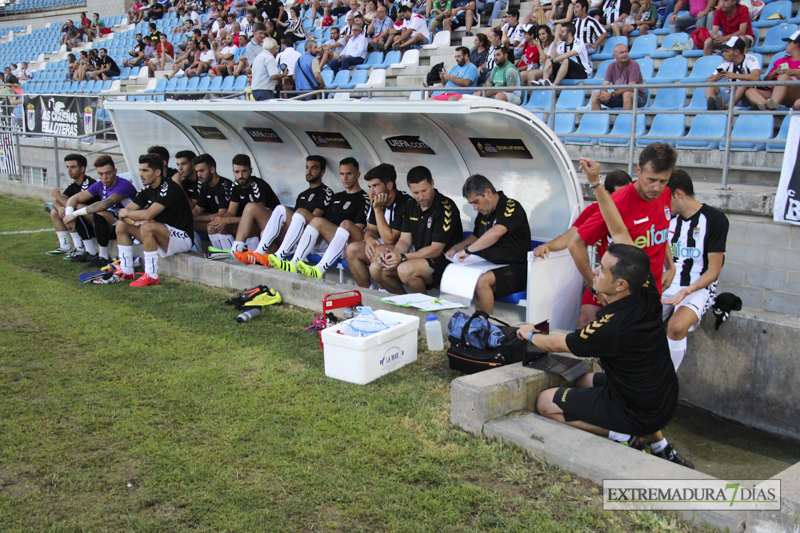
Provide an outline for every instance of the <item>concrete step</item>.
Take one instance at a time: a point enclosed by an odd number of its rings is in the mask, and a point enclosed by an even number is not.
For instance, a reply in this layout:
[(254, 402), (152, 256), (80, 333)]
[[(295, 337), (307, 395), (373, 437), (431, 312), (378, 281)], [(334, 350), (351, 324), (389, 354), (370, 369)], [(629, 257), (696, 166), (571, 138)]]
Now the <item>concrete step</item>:
[(404, 75), (393, 78), (387, 78), (386, 85), (390, 87), (421, 87), (426, 80), (427, 76), (427, 72), (425, 75)]

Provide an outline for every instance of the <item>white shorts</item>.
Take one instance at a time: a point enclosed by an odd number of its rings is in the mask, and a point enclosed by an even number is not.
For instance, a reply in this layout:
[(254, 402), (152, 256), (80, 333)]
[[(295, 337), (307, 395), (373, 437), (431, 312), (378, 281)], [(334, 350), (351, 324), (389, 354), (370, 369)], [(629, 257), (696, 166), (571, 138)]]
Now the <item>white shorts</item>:
[(513, 93), (511, 92), (507, 92), (503, 94), (505, 94), (508, 102), (515, 105), (519, 105), (521, 102), (521, 98)]
[[(663, 304), (662, 320), (666, 321), (674, 310), (683, 307), (687, 307), (693, 311), (697, 317), (697, 321), (690, 327), (689, 332), (694, 331), (699, 324), (703, 315), (713, 304), (716, 293), (716, 284), (712, 284), (709, 288), (701, 289), (692, 293), (682, 300), (677, 306)], [(674, 283), (662, 293), (662, 301), (670, 298), (679, 292), (683, 287), (678, 284)]]
[(167, 250), (166, 251), (159, 247), (158, 252), (160, 257), (168, 257), (178, 253), (188, 252), (191, 248), (193, 244), (193, 240), (191, 236), (185, 232), (166, 224), (164, 225), (170, 230), (170, 238)]

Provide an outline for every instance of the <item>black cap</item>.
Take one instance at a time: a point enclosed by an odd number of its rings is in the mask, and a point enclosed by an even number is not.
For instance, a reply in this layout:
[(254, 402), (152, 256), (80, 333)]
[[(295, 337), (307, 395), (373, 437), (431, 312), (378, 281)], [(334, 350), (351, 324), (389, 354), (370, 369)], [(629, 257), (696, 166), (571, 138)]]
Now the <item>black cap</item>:
[(737, 36), (734, 36), (727, 40), (722, 46), (722, 49), (733, 49), (738, 50), (744, 53), (745, 49), (746, 49), (746, 45), (745, 41), (741, 38)]

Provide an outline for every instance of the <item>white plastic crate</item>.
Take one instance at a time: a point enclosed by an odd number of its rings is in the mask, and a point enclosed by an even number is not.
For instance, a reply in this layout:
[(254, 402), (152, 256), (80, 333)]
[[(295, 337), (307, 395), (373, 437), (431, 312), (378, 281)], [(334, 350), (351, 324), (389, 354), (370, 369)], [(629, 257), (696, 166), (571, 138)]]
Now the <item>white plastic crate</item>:
[(324, 347), (324, 360), (326, 376), (348, 382), (362, 385), (368, 383), (409, 363), (417, 360), (417, 333), (419, 325), (419, 317), (381, 310), (375, 310), (375, 315), (386, 324), (399, 324), (364, 338), (353, 337), (338, 333), (340, 329), (347, 331), (349, 320), (323, 330), (321, 336)]

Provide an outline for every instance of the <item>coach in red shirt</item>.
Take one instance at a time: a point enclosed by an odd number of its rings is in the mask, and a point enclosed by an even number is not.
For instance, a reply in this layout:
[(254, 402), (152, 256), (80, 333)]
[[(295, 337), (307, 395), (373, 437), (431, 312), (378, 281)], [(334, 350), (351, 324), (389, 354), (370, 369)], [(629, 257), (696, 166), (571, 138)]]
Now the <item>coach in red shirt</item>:
[(749, 11), (746, 6), (740, 5), (739, 0), (721, 0), (721, 8), (716, 11), (714, 18), (711, 35), (704, 43), (704, 56), (711, 55), (715, 49), (721, 49), (724, 44), (733, 36), (738, 36), (744, 39), (747, 44), (748, 51), (754, 44), (754, 35)]

